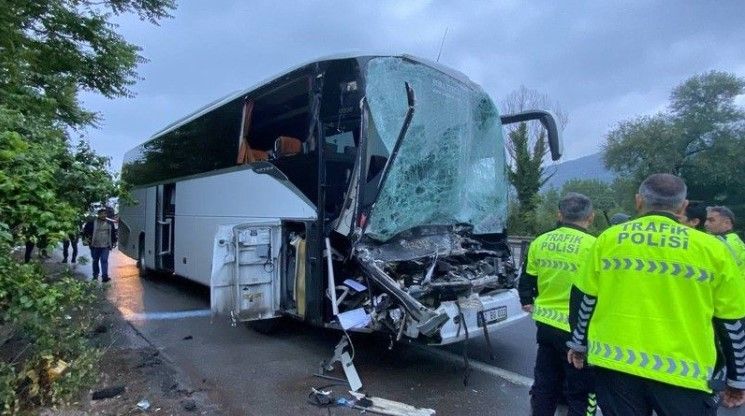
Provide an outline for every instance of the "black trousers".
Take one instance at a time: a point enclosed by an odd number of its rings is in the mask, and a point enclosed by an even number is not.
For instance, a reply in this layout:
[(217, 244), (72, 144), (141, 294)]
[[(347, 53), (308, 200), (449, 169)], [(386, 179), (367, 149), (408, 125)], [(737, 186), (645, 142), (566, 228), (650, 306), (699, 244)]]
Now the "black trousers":
[(579, 416), (594, 415), (597, 405), (594, 393), (593, 377), (592, 370), (588, 368), (578, 370), (568, 363), (566, 358), (568, 349), (566, 343), (570, 337), (570, 333), (536, 321), (538, 349), (534, 373), (534, 383), (531, 389), (531, 407), (533, 416), (554, 416), (558, 404), (562, 397), (566, 400), (569, 416)]
[[(27, 241), (25, 243), (24, 263), (29, 263), (34, 249), (36, 246), (35, 242)], [(41, 257), (47, 257), (47, 241), (46, 237), (40, 237), (38, 241), (38, 246), (40, 254), (38, 255)]]
[(34, 242), (26, 241), (25, 244), (24, 262), (29, 264), (31, 257), (32, 253), (35, 246)]
[(675, 386), (644, 378), (598, 367), (594, 367), (598, 400), (604, 416), (651, 416), (653, 411), (659, 416), (714, 416), (717, 412), (718, 402), (713, 394), (691, 389)]
[(67, 262), (69, 249), (71, 245), (72, 251), (71, 262), (75, 264), (78, 253), (78, 248), (79, 234), (70, 234), (67, 239), (63, 240), (63, 262)]

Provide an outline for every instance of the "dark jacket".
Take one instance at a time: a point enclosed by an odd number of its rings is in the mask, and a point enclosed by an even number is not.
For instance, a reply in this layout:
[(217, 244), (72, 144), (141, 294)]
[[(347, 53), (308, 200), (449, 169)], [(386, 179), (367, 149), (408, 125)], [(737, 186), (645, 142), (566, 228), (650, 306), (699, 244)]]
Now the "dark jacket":
[[(84, 224), (82, 233), (83, 239), (85, 245), (90, 245), (93, 237), (94, 227), (94, 222), (96, 221), (96, 217), (92, 220), (88, 221)], [(115, 224), (115, 222), (107, 218), (106, 221), (110, 222), (111, 228), (111, 240), (112, 244), (111, 248), (117, 244), (118, 240), (117, 230)]]

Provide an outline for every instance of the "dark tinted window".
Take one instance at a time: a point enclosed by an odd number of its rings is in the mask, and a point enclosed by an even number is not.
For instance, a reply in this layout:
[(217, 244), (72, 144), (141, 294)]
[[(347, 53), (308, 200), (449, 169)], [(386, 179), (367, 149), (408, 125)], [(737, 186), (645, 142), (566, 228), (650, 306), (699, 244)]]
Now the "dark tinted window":
[(122, 171), (122, 179), (133, 185), (141, 185), (195, 174), (228, 167), (235, 165), (238, 149), (238, 139), (240, 128), (242, 105), (242, 99), (237, 99), (182, 126), (177, 129), (145, 143), (132, 150), (126, 154)]

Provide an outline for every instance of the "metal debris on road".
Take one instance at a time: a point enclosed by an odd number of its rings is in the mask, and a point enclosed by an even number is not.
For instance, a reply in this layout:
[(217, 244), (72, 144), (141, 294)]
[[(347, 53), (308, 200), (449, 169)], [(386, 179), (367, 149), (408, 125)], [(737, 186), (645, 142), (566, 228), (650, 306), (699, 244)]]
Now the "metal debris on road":
[[(367, 396), (364, 394), (351, 391), (349, 393), (356, 398), (356, 403), (353, 408), (383, 415), (394, 416), (433, 416), (436, 414), (435, 410), (426, 408), (419, 408), (403, 403), (377, 397)], [(368, 406), (361, 406), (360, 403), (364, 400)]]
[(137, 407), (142, 410), (145, 411), (149, 409), (151, 405), (149, 401), (146, 399), (144, 399), (137, 403)]

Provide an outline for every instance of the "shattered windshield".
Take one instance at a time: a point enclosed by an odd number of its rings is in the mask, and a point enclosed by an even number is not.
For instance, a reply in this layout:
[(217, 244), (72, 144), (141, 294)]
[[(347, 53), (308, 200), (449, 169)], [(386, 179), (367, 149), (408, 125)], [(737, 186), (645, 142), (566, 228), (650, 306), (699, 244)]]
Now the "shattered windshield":
[(404, 83), (408, 81), (415, 91), (416, 103), (413, 119), (369, 217), (366, 234), (375, 239), (384, 241), (403, 231), (422, 225), (448, 225), (458, 223), (472, 224), (475, 234), (499, 233), (503, 231), (506, 218), (508, 186), (505, 170), (505, 159), (500, 119), (496, 108), (486, 93), (473, 83), (466, 84), (433, 68), (401, 58), (387, 57), (369, 60), (366, 70), (366, 95), (369, 107), (368, 137), (374, 138), (370, 146), (383, 146), (387, 157), (393, 149), (406, 114), (407, 102)]

